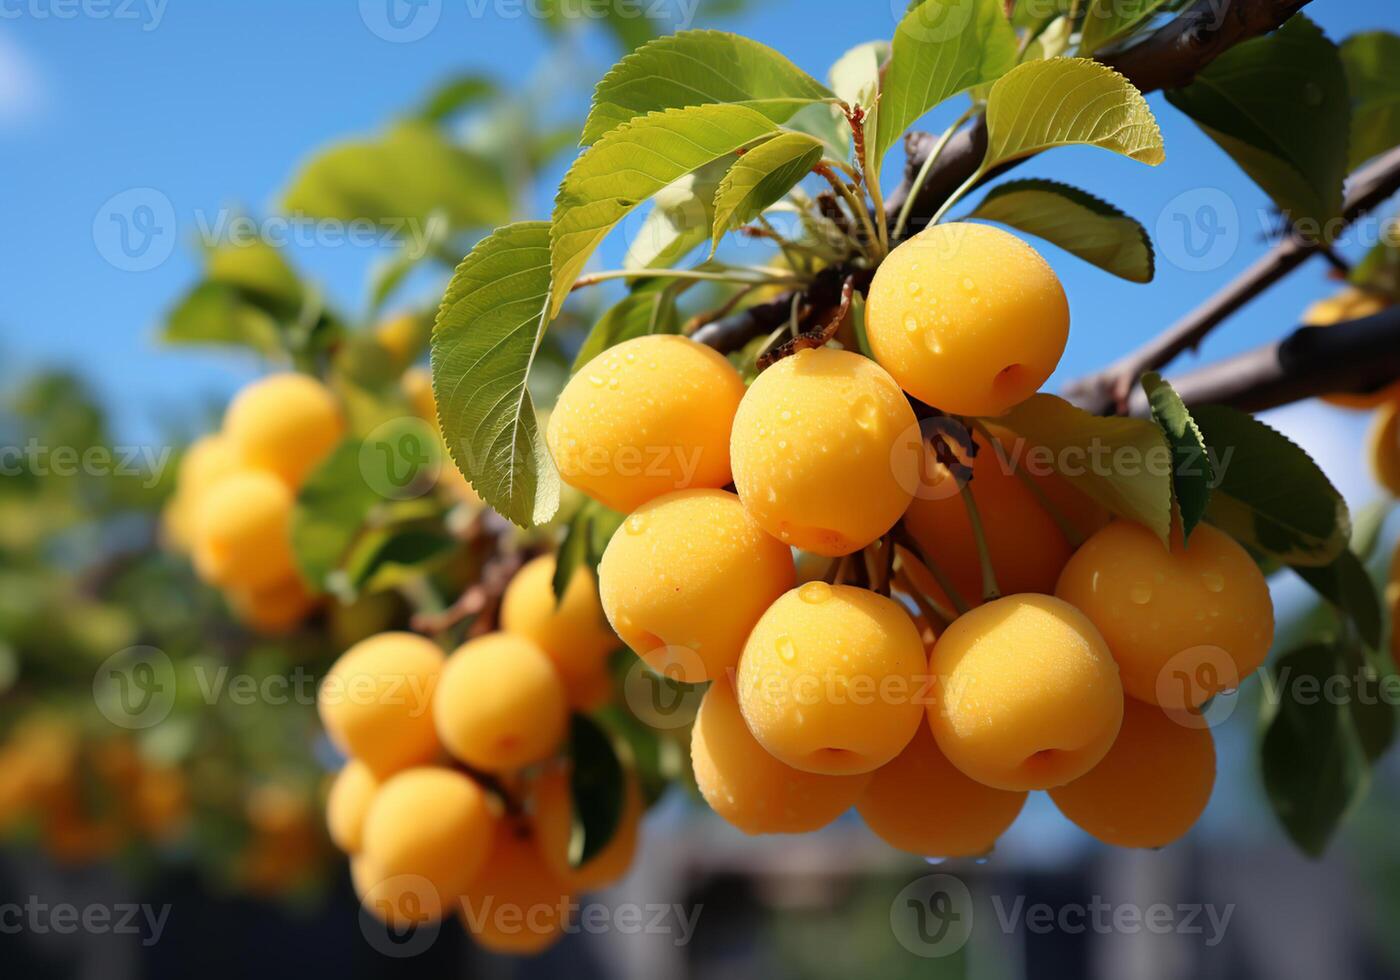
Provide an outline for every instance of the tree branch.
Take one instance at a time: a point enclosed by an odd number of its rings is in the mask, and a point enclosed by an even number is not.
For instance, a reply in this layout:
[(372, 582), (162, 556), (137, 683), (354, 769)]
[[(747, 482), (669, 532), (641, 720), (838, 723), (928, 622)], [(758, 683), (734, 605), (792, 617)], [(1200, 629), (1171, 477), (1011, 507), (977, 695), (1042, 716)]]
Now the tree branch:
[[(1128, 48), (1097, 56), (1119, 71), (1143, 93), (1186, 84), (1219, 55), (1236, 44), (1275, 29), (1306, 4), (1309, 0), (1196, 0), (1170, 22)], [(906, 232), (910, 234), (925, 225), (951, 193), (973, 174), (986, 153), (986, 132), (984, 118), (980, 117), (948, 141), (914, 202)], [(723, 352), (737, 350), (756, 337), (770, 333), (787, 318), (791, 295), (738, 312), (709, 324), (693, 337)], [(906, 139), (907, 158), (904, 179), (886, 198), (886, 212), (898, 216), (916, 176), (936, 140), (928, 134), (911, 133)], [(809, 303), (816, 311), (837, 305), (842, 283), (854, 269), (837, 267), (807, 290)], [(862, 292), (872, 273), (863, 269), (865, 280), (856, 284)], [(989, 179), (1010, 168), (997, 168), (983, 179)]]
[[(1304, 237), (1295, 232), (1279, 243), (1235, 279), (1159, 336), (1096, 374), (1072, 383), (1065, 388), (1066, 397), (1088, 411), (1099, 415), (1122, 409), (1142, 373), (1163, 367), (1187, 349), (1195, 348), (1216, 326), (1316, 254), (1326, 251), (1328, 247), (1319, 236)], [(1359, 168), (1349, 182), (1342, 220), (1344, 228), (1400, 190), (1400, 146)], [(1335, 235), (1341, 229), (1329, 229)]]
[[(1301, 326), (1283, 339), (1168, 380), (1188, 405), (1222, 404), (1254, 412), (1325, 394), (1372, 392), (1400, 378), (1400, 306), (1394, 306), (1372, 316), (1324, 327)], [(1139, 388), (1126, 400), (1129, 414), (1146, 417), (1148, 410), (1146, 397)]]

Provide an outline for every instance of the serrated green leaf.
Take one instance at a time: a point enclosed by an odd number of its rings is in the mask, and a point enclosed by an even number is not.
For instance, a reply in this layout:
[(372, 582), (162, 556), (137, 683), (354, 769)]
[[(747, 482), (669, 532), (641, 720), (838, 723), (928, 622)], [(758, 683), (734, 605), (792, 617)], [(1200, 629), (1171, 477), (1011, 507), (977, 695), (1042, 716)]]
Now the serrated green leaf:
[(690, 30), (653, 40), (618, 62), (597, 85), (580, 144), (589, 147), (617, 127), (653, 112), (710, 104), (741, 104), (779, 124), (805, 105), (834, 98), (832, 93), (779, 53), (755, 41), (733, 34), (708, 30)]
[(1086, 10), (1081, 30), (1081, 38), (1078, 51), (1080, 55), (1087, 56), (1102, 46), (1127, 34), (1136, 26), (1165, 4), (1168, 0), (1091, 0)]
[(1385, 31), (1372, 31), (1351, 36), (1341, 45), (1340, 49), (1353, 109), (1349, 161), (1349, 168), (1354, 169), (1366, 161), (1400, 144), (1400, 67), (1400, 36)]
[(615, 747), (606, 732), (595, 722), (583, 715), (575, 714), (572, 719), (569, 752), (571, 762), (570, 786), (573, 805), (571, 834), (567, 856), (571, 867), (578, 868), (602, 851), (612, 839), (620, 823), (625, 804), (626, 778)]
[(895, 32), (889, 66), (884, 79), (871, 162), (876, 166), (870, 179), (878, 179), (880, 161), (911, 124), (935, 106), (954, 95), (1001, 77), (1016, 64), (1018, 41), (999, 0), (926, 0), (906, 13)]
[(372, 221), (398, 237), (411, 238), (421, 233), (432, 215), (441, 213), (453, 229), (489, 226), (510, 220), (511, 199), (506, 180), (497, 166), (485, 158), (451, 143), (437, 126), (419, 119), (401, 122), (379, 139), (339, 144), (319, 153), (302, 168), (283, 197), (283, 209), (296, 215), (352, 221), (357, 219)]
[(741, 105), (703, 105), (652, 114), (629, 122), (607, 133), (575, 162), (561, 182), (550, 227), (553, 280), (548, 315), (552, 319), (597, 246), (609, 232), (638, 205), (684, 175), (774, 135), (777, 126), (761, 113)]
[(546, 326), (550, 289), (549, 223), (523, 222), (501, 228), (478, 244), (456, 269), (438, 312), (431, 344), (434, 386), (443, 434), (454, 461), (486, 503), (521, 527), (547, 522), (559, 508), (559, 476), (545, 445), (526, 382)]
[(1210, 521), (1259, 553), (1291, 565), (1320, 566), (1329, 564), (1347, 547), (1351, 527), (1344, 499), (1305, 451), (1284, 436), (1248, 414), (1224, 406), (1208, 405), (1195, 407), (1192, 412), (1211, 452), (1218, 480), (1206, 512)]
[(1055, 469), (1069, 482), (1115, 514), (1147, 527), (1166, 545), (1169, 541), (1172, 497), (1172, 455), (1161, 427), (1145, 419), (1094, 416), (1056, 396), (1040, 393), (1029, 398), (995, 421), (1026, 439), (1031, 446), (1044, 447), (1053, 452)]
[(1154, 272), (1154, 255), (1147, 232), (1139, 223), (1110, 204), (1072, 186), (1046, 180), (1030, 179), (1004, 183), (994, 187), (967, 217), (999, 222), (1045, 239), (1106, 271), (1133, 282), (1145, 283), (1152, 280)]
[[(639, 270), (671, 268), (709, 238), (713, 223), (714, 199), (724, 176), (737, 157), (730, 153), (672, 182), (654, 195), (652, 207), (634, 234), (630, 234), (623, 268)], [(630, 231), (631, 221), (625, 227)]]
[(1155, 372), (1143, 374), (1141, 382), (1148, 399), (1152, 417), (1163, 430), (1173, 454), (1173, 488), (1183, 530), (1183, 540), (1189, 540), (1190, 534), (1205, 514), (1215, 479), (1213, 466), (1202, 434), (1184, 403), (1172, 387)]
[(1316, 644), (1286, 653), (1269, 667), (1266, 726), (1261, 743), (1261, 771), (1270, 804), (1291, 838), (1310, 856), (1321, 856), (1337, 827), (1370, 788), (1370, 763), (1347, 697), (1337, 697), (1336, 677), (1350, 678), (1351, 671), (1345, 656), (1327, 644)]
[(1090, 145), (1109, 150), (1150, 165), (1160, 164), (1165, 157), (1159, 126), (1141, 93), (1123, 76), (1103, 64), (1084, 58), (1056, 58), (1020, 64), (994, 82), (989, 93), (986, 114), (988, 146), (980, 171), (984, 173), (997, 166), (1060, 145)]
[(1202, 127), (1293, 220), (1316, 222), (1320, 230), (1341, 213), (1343, 180), (1346, 174), (1350, 108), (1346, 75), (1337, 48), (1314, 23), (1298, 13), (1279, 30), (1232, 47), (1203, 70), (1190, 85), (1166, 93), (1168, 100)]
[(361, 440), (352, 436), (343, 441), (320, 466), (312, 472), (298, 494), (291, 521), (291, 542), (300, 575), (320, 592), (326, 590), (328, 577), (337, 569), (357, 536), (369, 512), (382, 498), (369, 486), (361, 470)]
[(715, 196), (711, 254), (717, 246), (723, 235), (751, 220), (784, 195), (807, 175), (822, 157), (822, 142), (805, 134), (789, 132), (780, 134), (739, 157), (722, 180)]
[(630, 339), (658, 333), (678, 333), (680, 328), (676, 307), (676, 288), (678, 281), (656, 278), (642, 283), (629, 295), (607, 310), (594, 324), (574, 359), (571, 371), (576, 372), (604, 350)]
[(1331, 564), (1315, 567), (1295, 566), (1294, 571), (1323, 598), (1351, 620), (1363, 641), (1374, 650), (1381, 646), (1383, 626), (1380, 601), (1376, 588), (1360, 558), (1349, 549), (1345, 549)]

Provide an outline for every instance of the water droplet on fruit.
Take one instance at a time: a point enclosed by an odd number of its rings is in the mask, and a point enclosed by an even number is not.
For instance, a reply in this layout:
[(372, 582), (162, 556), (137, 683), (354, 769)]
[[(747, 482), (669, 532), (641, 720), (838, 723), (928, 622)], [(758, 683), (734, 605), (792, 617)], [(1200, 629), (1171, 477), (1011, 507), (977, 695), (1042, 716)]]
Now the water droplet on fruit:
[(872, 398), (862, 396), (853, 407), (853, 415), (858, 426), (862, 429), (868, 431), (873, 431), (878, 427), (879, 419), (879, 410)]
[(826, 582), (814, 581), (805, 584), (798, 590), (799, 597), (804, 601), (810, 604), (820, 604), (826, 601), (832, 595), (832, 589)]
[(976, 290), (976, 285), (973, 279), (969, 277), (964, 277), (962, 284), (963, 289), (970, 292)]
[(912, 296), (916, 296), (923, 290), (920, 284), (916, 282), (910, 282), (907, 286), (908, 293)]
[(925, 344), (930, 353), (937, 355), (941, 354), (943, 350), (940, 339), (935, 331), (929, 331), (925, 337)]
[(916, 332), (919, 327), (919, 322), (917, 317), (912, 314), (907, 314), (904, 320), (904, 326), (907, 331), (911, 333)]
[(588, 375), (588, 381), (596, 387), (601, 387), (605, 384), (605, 380), (601, 377), (597, 375)]
[(1215, 593), (1221, 592), (1224, 588), (1225, 583), (1223, 577), (1220, 573), (1213, 571), (1208, 571), (1201, 575), (1202, 584), (1209, 591)]
[(1144, 584), (1137, 584), (1130, 589), (1129, 596), (1132, 603), (1139, 605), (1146, 605), (1151, 601), (1153, 594), (1152, 589), (1148, 586)]
[(786, 450), (788, 446), (788, 442), (785, 440), (780, 440), (778, 443), (779, 450)]
[(785, 422), (790, 421), (792, 417), (792, 413), (787, 410), (783, 410), (780, 415), (781, 420)]
[(616, 390), (619, 386), (619, 382), (616, 377), (608, 379), (607, 386), (609, 390)]
[(636, 355), (632, 352), (628, 352), (625, 356), (625, 360), (629, 363), (634, 363), (636, 359)]
[(787, 635), (783, 635), (778, 637), (775, 643), (775, 648), (780, 659), (786, 663), (790, 664), (795, 662), (797, 654), (795, 645), (791, 638)]
[(629, 534), (636, 535), (640, 535), (646, 530), (647, 524), (645, 516), (639, 515), (631, 515), (626, 522), (626, 528)]

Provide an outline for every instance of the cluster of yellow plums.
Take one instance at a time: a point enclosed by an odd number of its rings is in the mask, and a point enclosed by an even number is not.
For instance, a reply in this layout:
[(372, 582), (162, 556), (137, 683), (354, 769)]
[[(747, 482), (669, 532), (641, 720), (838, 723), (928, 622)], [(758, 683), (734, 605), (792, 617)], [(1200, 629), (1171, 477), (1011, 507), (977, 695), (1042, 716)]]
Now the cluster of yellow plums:
[[(1108, 515), (1055, 473), (1018, 473), (993, 422), (1047, 380), (1068, 341), (1068, 303), (1053, 270), (1027, 243), (992, 227), (958, 223), (934, 226), (894, 249), (879, 268), (868, 293), (865, 328), (872, 357), (826, 345), (782, 357), (747, 384), (725, 357), (683, 336), (646, 336), (609, 348), (580, 369), (563, 391), (548, 421), (546, 442), (565, 482), (627, 516), (602, 556), (597, 586), (615, 632), (654, 670), (691, 685), (709, 681), (692, 733), (692, 760), (698, 787), (714, 810), (748, 833), (814, 831), (854, 805), (874, 832), (897, 847), (926, 856), (985, 853), (1017, 815), (1029, 790), (1048, 790), (1066, 816), (1105, 842), (1158, 847), (1186, 832), (1206, 805), (1216, 774), (1212, 737), (1198, 710), (1210, 697), (1237, 684), (1263, 661), (1273, 637), (1273, 611), (1265, 579), (1243, 547), (1207, 524), (1167, 548), (1151, 531)], [(971, 421), (977, 447), (954, 446), (971, 479), (924, 439), (920, 415)], [(997, 584), (988, 589), (983, 549)]]
[(582, 864), (569, 861), (574, 810), (568, 762), (563, 752), (571, 711), (597, 708), (610, 696), (609, 657), (620, 645), (602, 615), (592, 571), (581, 565), (557, 602), (553, 587), (556, 559), (545, 555), (523, 565), (502, 596), (499, 631), (472, 638), (448, 656), (433, 641), (411, 633), (383, 633), (359, 642), (339, 658), (321, 685), (318, 708), (328, 735), (349, 760), (334, 780), (326, 805), (331, 839), (351, 857), (352, 878), (366, 910), (398, 928), (438, 920), (455, 911), (480, 944), (495, 951), (522, 954), (540, 951), (563, 935), (573, 897), (614, 882), (628, 870), (636, 849), (642, 802), (636, 779), (630, 779), (620, 823), (608, 844)]
[(281, 372), (253, 383), (241, 390), (228, 407), (221, 430), (194, 441), (181, 460), (175, 491), (165, 514), (166, 539), (176, 548), (190, 553), (198, 576), (223, 591), (234, 613), (251, 628), (263, 633), (280, 633), (296, 627), (316, 605), (297, 571), (291, 543), (291, 524), (296, 495), (309, 474), (333, 451), (347, 429), (339, 403), (328, 387), (309, 375)]

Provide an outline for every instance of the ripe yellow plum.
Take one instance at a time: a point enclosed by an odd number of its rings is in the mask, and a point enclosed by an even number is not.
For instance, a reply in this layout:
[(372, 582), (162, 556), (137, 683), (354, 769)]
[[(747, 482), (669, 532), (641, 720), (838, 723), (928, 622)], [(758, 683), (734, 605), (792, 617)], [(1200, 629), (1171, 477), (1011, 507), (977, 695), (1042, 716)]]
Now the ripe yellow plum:
[(510, 772), (549, 757), (558, 747), (567, 729), (568, 709), (564, 686), (551, 660), (528, 639), (505, 633), (493, 633), (468, 641), (447, 659), (434, 695), (433, 714), (440, 742), (457, 758), (473, 767), (490, 772)]
[(549, 449), (564, 481), (611, 508), (625, 513), (661, 494), (690, 487), (717, 488), (730, 483), (730, 430), (745, 386), (740, 375), (722, 355), (685, 337), (653, 334), (626, 341), (603, 352), (585, 365), (565, 386), (550, 417), (546, 435)]
[[(1380, 294), (1347, 287), (1335, 295), (1317, 301), (1305, 310), (1302, 317), (1302, 324), (1312, 326), (1329, 326), (1337, 323), (1371, 316), (1385, 309), (1388, 303)], [(1342, 393), (1323, 396), (1324, 401), (1337, 406), (1362, 410), (1376, 408), (1400, 398), (1400, 381), (1373, 392), (1356, 394)]]
[(478, 944), (496, 953), (515, 955), (534, 955), (553, 945), (561, 937), (568, 922), (572, 898), (569, 888), (547, 864), (527, 828), (500, 821), (498, 825), (489, 856), (475, 883), (463, 898), (460, 909), (460, 919)]
[(1194, 708), (1221, 691), (1234, 688), (1262, 663), (1272, 642), (1274, 622), (1272, 603), (1266, 579), (1245, 550), (1224, 532), (1204, 523), (1193, 529), (1186, 547), (1176, 542), (1169, 551), (1150, 531), (1134, 523), (1118, 519), (1086, 541), (1064, 569), (1055, 593), (1084, 612), (1102, 634), (1120, 667), (1125, 691), (1137, 699), (1171, 708)]
[(177, 474), (175, 493), (167, 507), (165, 515), (165, 531), (170, 543), (180, 550), (187, 550), (193, 546), (196, 519), (200, 504), (211, 488), (225, 477), (234, 473), (240, 468), (239, 457), (232, 443), (220, 433), (204, 435), (192, 443), (181, 458)]
[(736, 489), (745, 507), (763, 529), (787, 545), (828, 556), (844, 555), (864, 547), (888, 531), (907, 508), (917, 483), (921, 444), (915, 416), (899, 387), (878, 364), (857, 354), (829, 348), (804, 350), (773, 364), (756, 378), (739, 406), (730, 446)]
[(206, 581), (223, 587), (254, 590), (271, 587), (296, 575), (295, 564), (290, 539), (293, 496), (282, 482), (268, 473), (251, 470), (230, 475), (222, 480), (206, 495), (198, 509), (193, 556), (196, 569)]
[(918, 629), (900, 604), (865, 589), (811, 582), (783, 595), (764, 613), (749, 637), (739, 664), (736, 687), (743, 717), (757, 741), (778, 760), (803, 771), (837, 776), (873, 771), (893, 758), (907, 745), (921, 722), (927, 685), (927, 659)]
[(341, 751), (362, 761), (381, 779), (401, 769), (432, 761), (440, 750), (433, 722), (432, 702), (444, 661), (442, 650), (428, 639), (405, 631), (377, 634), (353, 646), (337, 660), (323, 681), (318, 694), (318, 712), (329, 737)]
[(958, 222), (934, 225), (896, 247), (881, 264), (868, 291), (865, 326), (873, 355), (906, 391), (922, 401), (956, 415), (999, 416), (1036, 391), (1054, 370), (1068, 341), (1069, 307), (1062, 287), (1052, 268), (1031, 246), (1010, 233), (991, 226)]
[(363, 827), (367, 813), (380, 784), (379, 780), (364, 763), (350, 759), (335, 776), (328, 794), (326, 806), (328, 830), (333, 844), (348, 854), (357, 854), (361, 847)]
[(289, 632), (299, 625), (316, 607), (316, 599), (309, 593), (299, 575), (295, 575), (260, 589), (229, 588), (226, 597), (235, 615), (249, 628), (264, 635), (279, 635)]
[(1011, 792), (986, 786), (966, 776), (945, 758), (928, 726), (922, 724), (911, 743), (893, 760), (877, 770), (857, 803), (858, 812), (873, 832), (892, 847), (923, 856), (960, 857), (986, 854), (1019, 814), (1028, 795), (1024, 792)]
[(1122, 727), (1115, 743), (1103, 760), (1085, 775), (1049, 793), (1064, 816), (1101, 841), (1121, 847), (1155, 848), (1165, 846), (1183, 836), (1195, 823), (1210, 800), (1216, 773), (1216, 759), (1212, 734), (1204, 724), (1183, 725), (1159, 707), (1130, 698), (1126, 701)]
[(1368, 452), (1373, 474), (1378, 483), (1391, 495), (1400, 496), (1400, 401), (1385, 404), (1376, 413), (1368, 434)]
[(537, 844), (546, 863), (558, 878), (574, 893), (592, 892), (620, 880), (629, 870), (637, 851), (643, 802), (635, 777), (627, 776), (624, 807), (613, 836), (600, 852), (576, 868), (570, 866), (568, 854), (573, 824), (573, 804), (568, 767), (559, 766), (548, 769), (535, 780), (531, 795), (532, 811), (531, 818)]
[(697, 784), (708, 805), (728, 822), (748, 834), (799, 833), (820, 829), (854, 806), (870, 779), (869, 774), (825, 775), (796, 770), (772, 757), (754, 738), (744, 722), (732, 684), (728, 677), (720, 677), (706, 690), (691, 733), (691, 760)]
[(599, 566), (601, 598), (609, 620), (625, 642), (655, 670), (689, 684), (715, 678), (736, 665), (747, 636), (766, 608), (795, 583), (792, 549), (765, 533), (734, 494), (718, 490), (685, 490), (659, 497), (638, 508), (612, 537)]
[(328, 456), (345, 433), (345, 423), (335, 397), (324, 384), (306, 375), (286, 373), (271, 376), (248, 386), (238, 394), (228, 408), (224, 422), (224, 431), (238, 453), (243, 465), (277, 474), (292, 490), (298, 488), (306, 476)]
[(1020, 594), (986, 603), (956, 619), (936, 642), (930, 663), (937, 685), (928, 709), (929, 725), (944, 756), (964, 774), (984, 785), (1010, 791), (1043, 789), (1073, 781), (1104, 758), (1118, 732), (1123, 712), (1123, 689), (1110, 650), (1088, 617), (1065, 601), (1046, 595)]
[(405, 887), (420, 886), (427, 910), (437, 918), (470, 887), (487, 859), (493, 838), (496, 816), (485, 792), (466, 775), (436, 766), (406, 769), (385, 781), (376, 793), (365, 818), (361, 852), (382, 879), (406, 878)]
[(553, 582), (557, 564), (553, 554), (532, 559), (520, 569), (504, 592), (501, 607), (501, 627), (507, 632), (530, 640), (549, 656), (568, 686), (581, 685), (604, 669), (609, 656), (619, 645), (618, 637), (609, 629), (592, 570), (582, 562), (575, 571), (561, 599), (556, 599)]

